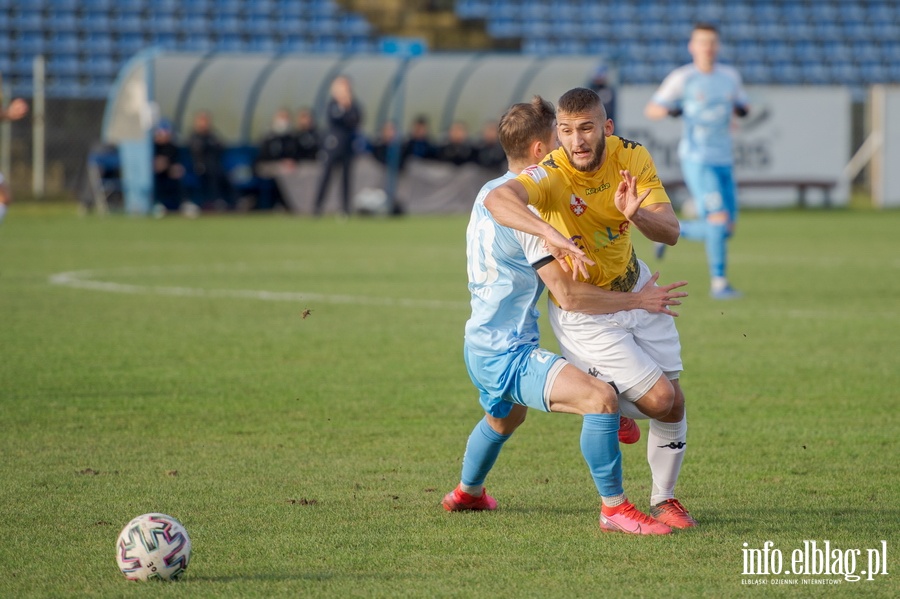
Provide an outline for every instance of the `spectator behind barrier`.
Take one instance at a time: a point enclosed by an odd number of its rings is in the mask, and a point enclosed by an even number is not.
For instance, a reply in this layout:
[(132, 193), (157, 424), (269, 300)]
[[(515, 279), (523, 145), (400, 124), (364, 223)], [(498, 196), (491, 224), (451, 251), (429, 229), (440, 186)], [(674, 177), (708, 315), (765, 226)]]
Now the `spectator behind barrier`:
[(474, 149), (468, 138), (468, 129), (464, 122), (458, 121), (452, 124), (448, 130), (447, 139), (437, 150), (437, 159), (443, 162), (447, 162), (459, 166), (474, 161), (475, 155)]
[(153, 159), (154, 181), (154, 214), (163, 215), (167, 211), (178, 210), (182, 204), (183, 198), (182, 183), (185, 172), (184, 165), (180, 162), (179, 150), (173, 140), (172, 124), (165, 120), (159, 123), (154, 132), (154, 148)]
[(296, 125), (295, 132), (295, 145), (298, 153), (295, 157), (298, 162), (307, 161), (316, 161), (320, 148), (320, 137), (316, 127), (314, 115), (312, 111), (308, 108), (301, 108), (296, 114), (295, 121)]
[(197, 187), (194, 191), (193, 200), (196, 205), (203, 208), (234, 209), (234, 196), (224, 170), (223, 159), (224, 147), (213, 129), (212, 115), (208, 111), (202, 110), (194, 116), (193, 128), (188, 145), (191, 158), (191, 166)]
[(475, 146), (475, 161), (482, 167), (496, 171), (500, 174), (506, 171), (507, 160), (498, 136), (498, 123), (495, 121), (487, 121), (482, 128), (482, 135), (481, 139)]
[(424, 159), (432, 159), (436, 158), (436, 148), (431, 139), (430, 129), (428, 119), (423, 114), (415, 118), (411, 126), (410, 133), (404, 145), (403, 156), (413, 156)]

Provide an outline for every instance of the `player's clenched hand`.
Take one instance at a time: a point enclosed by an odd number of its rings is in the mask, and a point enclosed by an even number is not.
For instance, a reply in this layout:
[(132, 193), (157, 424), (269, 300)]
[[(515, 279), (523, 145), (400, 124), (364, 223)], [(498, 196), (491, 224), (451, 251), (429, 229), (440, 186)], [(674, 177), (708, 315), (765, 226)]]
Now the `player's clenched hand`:
[(677, 306), (682, 304), (679, 298), (687, 297), (688, 293), (674, 290), (686, 285), (687, 281), (680, 281), (663, 286), (657, 286), (656, 283), (659, 277), (659, 272), (656, 272), (640, 290), (637, 295), (640, 299), (640, 304), (641, 308), (652, 313), (661, 313), (676, 317), (680, 314), (669, 309), (669, 306)]
[(649, 195), (650, 191), (649, 189), (639, 196), (637, 192), (637, 179), (627, 170), (620, 171), (623, 180), (619, 182), (615, 195), (614, 202), (616, 206), (627, 219), (631, 220), (640, 207), (642, 202)]
[(595, 263), (588, 258), (582, 250), (570, 240), (564, 237), (561, 233), (555, 232), (555, 235), (544, 237), (544, 245), (547, 250), (557, 261), (564, 272), (571, 272), (574, 280), (578, 279), (579, 275), (585, 279), (588, 279), (587, 265), (592, 265)]

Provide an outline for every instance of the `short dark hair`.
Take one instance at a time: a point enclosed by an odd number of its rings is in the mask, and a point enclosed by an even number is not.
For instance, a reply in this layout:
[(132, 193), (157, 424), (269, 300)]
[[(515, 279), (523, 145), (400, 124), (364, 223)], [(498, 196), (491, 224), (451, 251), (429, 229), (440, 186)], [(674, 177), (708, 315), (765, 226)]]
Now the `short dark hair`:
[(697, 22), (694, 26), (692, 31), (709, 31), (715, 33), (717, 36), (719, 33), (718, 28), (714, 24), (707, 22)]
[(518, 103), (513, 105), (504, 113), (499, 122), (498, 129), (498, 136), (501, 145), (509, 160), (520, 160), (527, 157), (530, 145), (535, 141), (544, 141), (554, 133), (555, 111), (552, 103), (535, 94), (530, 103)]
[(603, 112), (604, 117), (606, 115), (605, 108), (600, 98), (596, 92), (590, 89), (584, 88), (574, 88), (562, 95), (559, 100), (558, 110), (562, 113), (573, 114), (587, 112), (593, 110), (599, 106)]

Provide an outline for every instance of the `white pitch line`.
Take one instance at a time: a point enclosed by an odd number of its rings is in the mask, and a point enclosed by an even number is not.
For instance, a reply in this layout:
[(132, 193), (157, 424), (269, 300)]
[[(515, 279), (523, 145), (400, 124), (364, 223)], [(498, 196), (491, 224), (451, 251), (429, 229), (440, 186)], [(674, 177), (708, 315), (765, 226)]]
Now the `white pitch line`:
[(467, 307), (469, 303), (438, 300), (421, 300), (405, 298), (383, 298), (366, 296), (338, 295), (304, 292), (283, 292), (260, 290), (207, 289), (186, 287), (135, 285), (90, 279), (96, 275), (96, 271), (85, 270), (56, 273), (49, 277), (50, 284), (82, 289), (127, 294), (149, 294), (184, 297), (204, 297), (250, 299), (267, 301), (300, 302), (318, 301), (326, 303), (437, 309), (457, 309)]

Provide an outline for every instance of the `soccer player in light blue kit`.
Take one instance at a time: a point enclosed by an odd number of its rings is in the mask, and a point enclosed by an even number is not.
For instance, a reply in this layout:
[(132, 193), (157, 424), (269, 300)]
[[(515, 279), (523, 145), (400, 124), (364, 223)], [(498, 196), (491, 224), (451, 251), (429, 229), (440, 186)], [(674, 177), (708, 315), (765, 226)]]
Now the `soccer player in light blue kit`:
[[(670, 116), (683, 116), (683, 134), (679, 147), (679, 155), (686, 185), (697, 206), (698, 220), (681, 222), (681, 236), (693, 240), (704, 241), (711, 278), (711, 296), (716, 299), (735, 299), (742, 295), (730, 285), (727, 276), (727, 242), (734, 232), (738, 206), (733, 169), (732, 114), (743, 118), (749, 112), (748, 99), (739, 74), (734, 68), (716, 62), (719, 46), (719, 36), (716, 28), (709, 24), (697, 24), (693, 29), (688, 46), (693, 62), (678, 68), (666, 77), (645, 109), (645, 116), (655, 120)], [(662, 258), (665, 245), (656, 244), (657, 258)]]
[[(616, 393), (610, 385), (568, 364), (563, 358), (539, 347), (538, 312), (535, 307), (547, 281), (552, 290), (567, 285), (567, 295), (580, 309), (601, 312), (638, 308), (675, 315), (669, 308), (687, 294), (671, 291), (684, 282), (656, 288), (655, 278), (638, 293), (612, 292), (572, 280), (563, 272), (564, 254), (557, 249), (568, 242), (550, 226), (544, 240), (497, 224), (482, 202), (489, 192), (539, 160), (556, 147), (555, 112), (551, 103), (536, 96), (532, 102), (513, 105), (503, 116), (499, 125), (500, 140), (509, 161), (510, 172), (486, 184), (476, 198), (467, 232), (467, 264), (472, 311), (465, 330), (465, 361), (470, 378), (479, 390), (481, 404), (486, 413), (469, 436), (464, 457), (460, 484), (443, 499), (442, 505), (449, 511), (497, 509), (497, 501), (485, 492), (483, 483), (506, 441), (525, 419), (527, 408), (582, 415), (581, 449), (602, 501), (600, 529), (635, 534), (668, 534), (672, 529), (637, 510), (624, 494), (618, 433), (620, 418)], [(579, 250), (573, 246), (569, 257), (577, 257)], [(580, 265), (575, 259), (573, 269), (577, 273)], [(636, 197), (636, 187), (628, 191)]]

